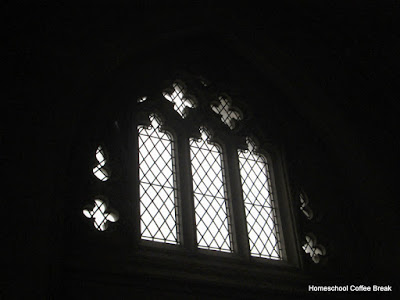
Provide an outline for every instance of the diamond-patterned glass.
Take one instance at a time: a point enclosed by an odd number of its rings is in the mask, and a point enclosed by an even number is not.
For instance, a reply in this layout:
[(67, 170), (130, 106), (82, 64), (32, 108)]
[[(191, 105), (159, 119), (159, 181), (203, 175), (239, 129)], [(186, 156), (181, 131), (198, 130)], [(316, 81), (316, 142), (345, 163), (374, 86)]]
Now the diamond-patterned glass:
[(168, 133), (160, 131), (160, 124), (156, 116), (151, 115), (151, 125), (148, 127), (138, 126), (139, 155), (140, 204), (141, 224), (141, 234), (142, 238), (148, 240), (175, 244), (179, 243), (177, 221), (178, 208), (176, 202), (176, 182), (175, 178), (174, 145), (171, 137)]
[(219, 97), (220, 102), (218, 106), (213, 104), (211, 106), (212, 110), (216, 113), (220, 115), (221, 115), (221, 121), (227, 125), (228, 125), (230, 129), (234, 129), (235, 125), (235, 120), (241, 120), (241, 116), (240, 116), (239, 112), (230, 109), (232, 108), (229, 102), (229, 100), (223, 97)]
[(103, 200), (97, 199), (94, 200), (95, 204), (93, 210), (85, 209), (83, 210), (83, 214), (88, 218), (90, 218), (94, 220), (94, 225), (97, 230), (102, 231), (106, 230), (108, 226), (107, 221), (112, 222), (114, 222), (118, 220), (118, 216), (112, 213), (108, 212), (106, 212), (106, 205)]
[(96, 149), (96, 154), (95, 156), (98, 163), (93, 169), (93, 173), (99, 180), (103, 181), (107, 181), (109, 177), (109, 175), (106, 169), (105, 168), (106, 161), (105, 157), (104, 152), (101, 146), (98, 146), (97, 151)]
[(313, 217), (313, 212), (309, 206), (308, 205), (308, 200), (304, 194), (302, 193), (299, 194), (299, 199), (301, 204), (300, 209), (309, 220), (311, 220)]
[(190, 139), (191, 166), (192, 170), (193, 182), (194, 200), (198, 247), (200, 248), (228, 252), (232, 252), (229, 219), (228, 215), (227, 198), (225, 192), (222, 159), (222, 153), (218, 147), (208, 142), (208, 138), (205, 131), (202, 129), (202, 138), (198, 140), (194, 138)]
[(309, 254), (312, 259), (314, 263), (319, 263), (322, 255), (323, 257), (326, 253), (325, 247), (321, 245), (316, 245), (316, 241), (315, 236), (313, 240), (313, 237), (306, 234), (305, 239), (306, 243), (304, 243), (302, 247), (305, 252), (305, 253)]
[(189, 99), (184, 97), (185, 91), (181, 85), (175, 82), (174, 84), (173, 82), (173, 88), (174, 90), (172, 94), (167, 93), (169, 92), (164, 92), (163, 95), (166, 99), (173, 103), (174, 103), (174, 109), (180, 114), (182, 118), (186, 118), (185, 108), (187, 107), (191, 108), (194, 107), (194, 102)]
[(281, 259), (278, 235), (278, 229), (273, 203), (267, 160), (262, 156), (254, 153), (250, 150), (238, 150), (241, 179), (245, 208), (250, 250), (251, 255), (261, 257), (273, 259)]

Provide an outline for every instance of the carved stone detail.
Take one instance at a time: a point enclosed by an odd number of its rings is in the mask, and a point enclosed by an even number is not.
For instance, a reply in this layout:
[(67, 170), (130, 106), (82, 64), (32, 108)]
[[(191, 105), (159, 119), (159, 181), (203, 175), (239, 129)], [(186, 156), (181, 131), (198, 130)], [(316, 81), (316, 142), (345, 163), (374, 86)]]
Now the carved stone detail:
[(314, 263), (319, 263), (321, 258), (321, 256), (325, 256), (326, 254), (326, 250), (324, 246), (317, 243), (317, 239), (313, 233), (308, 233), (305, 237), (305, 241), (306, 241), (302, 247), (305, 252), (305, 253), (309, 254), (312, 259)]
[(95, 199), (94, 201), (94, 205), (92, 206), (88, 206), (83, 210), (83, 214), (88, 218), (93, 219), (94, 223), (93, 223), (95, 228), (100, 231), (104, 231), (106, 230), (108, 226), (108, 222), (116, 222), (119, 218), (118, 214), (116, 211), (110, 212), (112, 211), (107, 211), (107, 206), (105, 202), (103, 200), (99, 199)]
[(232, 106), (229, 97), (224, 96), (220, 96), (219, 98), (219, 102), (218, 102), (211, 104), (211, 107), (213, 111), (217, 114), (221, 115), (221, 120), (224, 124), (228, 125), (230, 129), (234, 129), (236, 125), (236, 122), (242, 119), (242, 115), (239, 110), (238, 108)]

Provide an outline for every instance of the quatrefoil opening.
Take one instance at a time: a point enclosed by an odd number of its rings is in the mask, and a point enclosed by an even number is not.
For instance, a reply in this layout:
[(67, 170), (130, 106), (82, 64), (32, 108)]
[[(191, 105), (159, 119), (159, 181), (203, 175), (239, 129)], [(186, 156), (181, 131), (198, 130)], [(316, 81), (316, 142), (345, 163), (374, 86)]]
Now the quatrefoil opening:
[(116, 222), (119, 218), (119, 214), (115, 211), (108, 211), (107, 208), (106, 202), (100, 199), (95, 199), (94, 201), (94, 205), (90, 206), (88, 206), (83, 210), (83, 214), (89, 219), (93, 219), (93, 223), (95, 228), (100, 231), (105, 231), (108, 227), (108, 222)]
[(172, 89), (167, 89), (163, 91), (163, 94), (164, 98), (174, 104), (174, 110), (178, 112), (181, 116), (182, 118), (186, 118), (189, 112), (189, 109), (195, 107), (195, 102), (192, 98), (187, 95), (186, 96), (186, 91), (182, 84), (178, 83), (179, 82), (174, 82), (172, 86)]
[(306, 243), (302, 246), (302, 247), (305, 252), (305, 253), (309, 254), (314, 263), (319, 263), (321, 258), (321, 256), (325, 256), (326, 255), (326, 251), (325, 247), (317, 243), (317, 240), (314, 234), (310, 233), (305, 236)]
[(231, 101), (228, 97), (224, 96), (220, 96), (219, 98), (219, 102), (213, 103), (211, 105), (212, 110), (217, 114), (221, 115), (221, 121), (228, 126), (231, 130), (235, 128), (236, 124), (236, 122), (242, 119), (242, 115), (239, 109), (231, 105)]

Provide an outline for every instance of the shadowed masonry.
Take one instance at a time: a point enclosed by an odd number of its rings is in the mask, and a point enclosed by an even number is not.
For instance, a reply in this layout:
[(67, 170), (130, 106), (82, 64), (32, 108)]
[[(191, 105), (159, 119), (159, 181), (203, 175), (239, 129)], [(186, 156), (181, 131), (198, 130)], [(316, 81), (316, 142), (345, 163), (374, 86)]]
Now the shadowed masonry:
[(384, 286), (373, 285), (371, 288), (371, 286), (359, 285), (358, 286), (352, 285), (336, 286), (338, 285), (330, 286), (321, 286), (309, 285), (308, 287), (308, 291), (315, 292), (345, 292), (349, 291), (362, 292), (367, 291), (365, 292), (376, 291), (391, 292), (392, 290), (392, 286), (388, 285)]

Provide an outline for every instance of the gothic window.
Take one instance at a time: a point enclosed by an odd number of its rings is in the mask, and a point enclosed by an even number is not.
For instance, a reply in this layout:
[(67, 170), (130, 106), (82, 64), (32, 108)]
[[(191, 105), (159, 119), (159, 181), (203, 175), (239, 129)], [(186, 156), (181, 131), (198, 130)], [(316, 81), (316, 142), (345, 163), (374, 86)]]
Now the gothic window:
[[(247, 260), (268, 261), (274, 260), (281, 261), (289, 260), (296, 247), (285, 244), (289, 240), (293, 244), (293, 231), (282, 169), (279, 176), (274, 173), (272, 165), (281, 158), (276, 150), (272, 156), (248, 136), (253, 136), (252, 129), (245, 123), (247, 117), (240, 108), (240, 101), (216, 90), (209, 81), (191, 79), (189, 85), (178, 80), (160, 86), (158, 90), (141, 91), (131, 105), (132, 110), (121, 113), (121, 118), (115, 122), (121, 145), (128, 144), (125, 158), (116, 159), (111, 152), (106, 152), (107, 144), (98, 146), (95, 152), (96, 165), (91, 171), (96, 180), (95, 192), (99, 194), (105, 191), (109, 200), (96, 196), (92, 203), (83, 207), (83, 215), (91, 219), (96, 230), (109, 232), (108, 227), (131, 226), (131, 238), (127, 233), (123, 238), (135, 240), (138, 246), (174, 249), (183, 249), (192, 253), (198, 253), (237, 257)], [(126, 196), (114, 196), (113, 191), (128, 190)], [(289, 224), (282, 225), (280, 213), (284, 213)], [(127, 169), (127, 181), (123, 176), (119, 169)], [(120, 214), (109, 207), (117, 207), (121, 210)], [(289, 238), (283, 239), (285, 227)], [(115, 206), (115, 198), (120, 198)], [(109, 176), (112, 167), (113, 177)], [(115, 162), (121, 163), (116, 167)]]
[(278, 230), (274, 206), (274, 201), (272, 192), (270, 175), (266, 158), (256, 152), (254, 143), (248, 138), (248, 150), (238, 150), (244, 204), (245, 204), (246, 217), (251, 255), (273, 259), (280, 259), (280, 252)]
[(155, 115), (150, 115), (151, 125), (147, 127), (143, 126), (139, 126), (138, 130), (139, 146), (139, 165), (140, 199), (141, 233), (142, 238), (154, 241), (159, 241), (176, 244), (178, 241), (176, 218), (178, 210), (176, 203), (176, 189), (175, 176), (174, 153), (173, 141), (170, 134), (162, 131), (160, 122)]
[(201, 139), (197, 140), (193, 138), (190, 141), (191, 164), (192, 168), (194, 202), (197, 232), (197, 239), (199, 248), (210, 249), (231, 252), (231, 248), (228, 211), (228, 201), (225, 191), (225, 185), (224, 172), (222, 160), (222, 152), (218, 145), (214, 145), (208, 141), (209, 139), (206, 129), (201, 128)]

